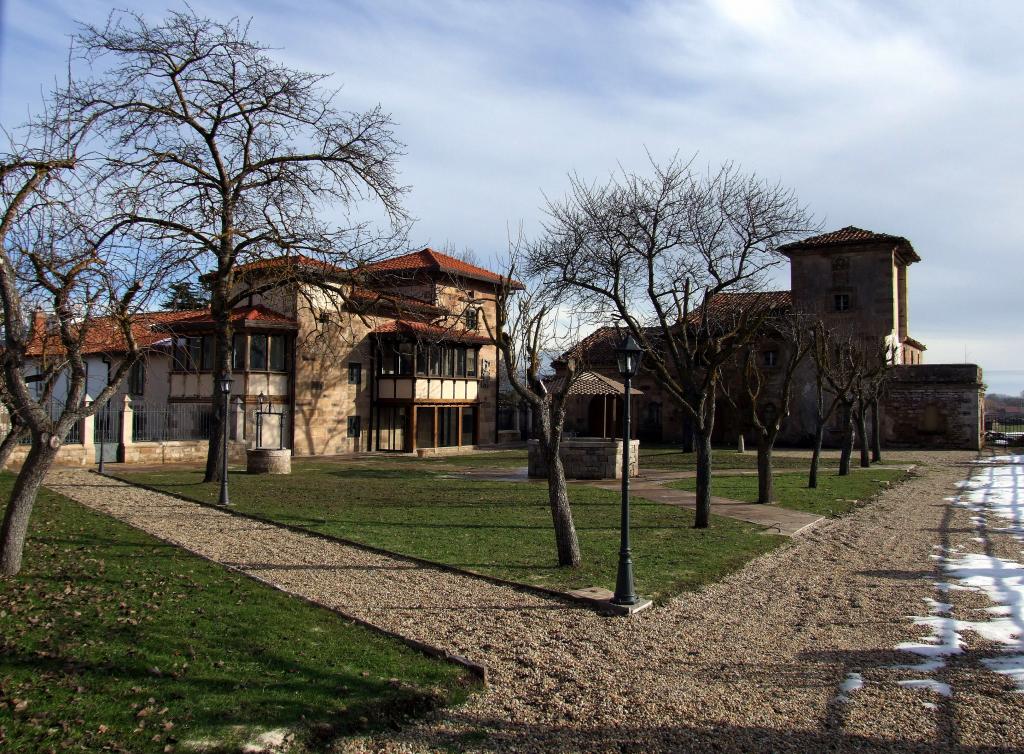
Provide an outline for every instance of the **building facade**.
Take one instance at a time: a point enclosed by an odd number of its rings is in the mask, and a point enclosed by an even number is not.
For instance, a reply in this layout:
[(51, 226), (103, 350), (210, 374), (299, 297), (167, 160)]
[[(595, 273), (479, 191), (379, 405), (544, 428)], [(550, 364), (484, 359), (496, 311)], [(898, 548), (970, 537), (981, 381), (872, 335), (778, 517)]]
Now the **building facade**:
[[(237, 307), (229, 314), (233, 331), (231, 401), (237, 420), (232, 421), (232, 438), (250, 444), (255, 441), (257, 408), (281, 414), (281, 443), (300, 456), (370, 451), (442, 453), (496, 443), (499, 386), (496, 348), (486, 329), (494, 321), (496, 296), (506, 279), (492, 272), (428, 248), (353, 270), (333, 267), (298, 255), (244, 265), (235, 269)], [(209, 310), (147, 313), (137, 318), (136, 335), (146, 354), (121, 391), (134, 405), (136, 427), (144, 434), (157, 434), (146, 422), (191, 422), (197, 426), (176, 428), (179, 436), (198, 436), (212, 414), (215, 365), (214, 321)], [(123, 353), (112, 333), (95, 335), (88, 359), (96, 362), (96, 391)]]
[[(906, 238), (849, 227), (783, 246), (780, 250), (790, 261), (791, 289), (753, 294), (718, 294), (711, 307), (743, 307), (746, 297), (756, 296), (760, 306), (812, 315), (833, 332), (862, 346), (866, 353), (875, 352), (889, 363), (889, 379), (880, 405), (883, 440), (889, 447), (979, 448), (983, 442), (984, 387), (980, 368), (975, 365), (924, 365), (925, 345), (909, 335), (909, 267), (921, 259)], [(644, 442), (683, 443), (690, 426), (686, 413), (664, 391), (651, 374), (642, 371), (634, 383), (644, 394), (633, 407), (633, 434)], [(779, 439), (784, 444), (806, 444), (813, 436), (816, 418), (816, 392), (813, 365), (808, 359), (796, 374), (790, 410)], [(767, 386), (764, 394), (770, 397), (781, 382), (789, 344), (766, 333), (750, 346)], [(614, 349), (620, 336), (614, 329), (602, 327), (578, 345), (589, 368), (615, 379)], [(714, 440), (719, 443), (735, 443), (745, 424), (724, 394), (739, 391), (737, 374), (726, 372), (723, 395), (717, 399)], [(574, 401), (567, 414), (567, 430), (579, 435), (596, 435), (602, 409), (596, 402)], [(838, 445), (842, 432), (840, 416), (835, 415), (826, 428), (825, 444)]]

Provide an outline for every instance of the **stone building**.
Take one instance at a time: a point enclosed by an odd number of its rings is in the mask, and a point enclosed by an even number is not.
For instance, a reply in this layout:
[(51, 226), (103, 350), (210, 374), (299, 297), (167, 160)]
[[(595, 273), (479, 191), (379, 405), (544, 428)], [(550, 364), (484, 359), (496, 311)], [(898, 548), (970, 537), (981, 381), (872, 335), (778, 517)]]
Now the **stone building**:
[[(233, 332), (233, 439), (250, 444), (255, 436), (255, 411), (261, 402), (283, 411), (283, 444), (301, 456), (366, 451), (449, 452), (497, 442), (498, 381), (496, 350), (484, 323), (494, 321), (496, 293), (505, 280), (497, 274), (427, 248), (348, 271), (296, 255), (236, 267), (236, 290), (244, 299), (230, 314)], [(208, 310), (141, 314), (135, 326), (146, 355), (112, 405), (132, 404), (136, 434), (145, 435), (153, 421), (196, 424), (178, 428), (180, 436), (197, 437), (213, 409), (214, 322)], [(113, 328), (99, 324), (89, 346), (90, 384), (100, 385), (125, 352)], [(33, 357), (45, 359), (45, 336)], [(45, 332), (45, 323), (39, 322), (36, 332)]]
[[(902, 237), (849, 227), (783, 246), (780, 250), (790, 261), (791, 288), (786, 291), (720, 294), (711, 303), (712, 309), (740, 308), (755, 295), (761, 306), (813, 315), (830, 329), (881, 355), (884, 343), (890, 370), (888, 386), (880, 408), (883, 440), (888, 446), (978, 448), (983, 442), (983, 389), (981, 369), (975, 365), (924, 365), (926, 346), (909, 335), (909, 266), (921, 260), (909, 241)], [(647, 442), (681, 442), (688, 429), (687, 417), (662, 390), (651, 374), (642, 371), (635, 384), (644, 394), (634, 407), (634, 435)], [(783, 443), (803, 444), (813, 435), (815, 395), (813, 368), (808, 362), (797, 375), (790, 413), (779, 440)], [(615, 377), (614, 350), (620, 336), (612, 328), (600, 328), (579, 344), (589, 369)], [(785, 361), (787, 344), (766, 334), (750, 345), (768, 383), (770, 396)], [(714, 439), (720, 443), (735, 443), (740, 425), (727, 400), (718, 400)], [(595, 407), (578, 400), (571, 405), (566, 428), (577, 435), (595, 435)], [(826, 444), (838, 444), (841, 432), (838, 415), (826, 430)], [(736, 375), (726, 375), (726, 390), (736, 390)]]

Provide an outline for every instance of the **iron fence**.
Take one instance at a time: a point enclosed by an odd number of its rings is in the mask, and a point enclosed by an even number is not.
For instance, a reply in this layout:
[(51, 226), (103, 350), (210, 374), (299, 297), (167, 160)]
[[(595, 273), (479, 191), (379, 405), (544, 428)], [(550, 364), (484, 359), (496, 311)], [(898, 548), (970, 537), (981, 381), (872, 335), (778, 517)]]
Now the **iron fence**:
[(181, 403), (156, 405), (136, 404), (133, 408), (133, 439), (137, 442), (156, 442), (180, 440), (209, 440), (216, 420), (214, 407), (208, 403)]
[(999, 417), (986, 419), (985, 426), (985, 438), (988, 443), (994, 445), (1013, 445), (1017, 446), (1024, 445), (1024, 417), (1014, 416), (1012, 417)]
[[(52, 420), (57, 420), (65, 410), (65, 402), (55, 398), (51, 398), (44, 407), (47, 414)], [(82, 426), (83, 422), (80, 421), (73, 424), (63, 439), (63, 444), (82, 444)], [(10, 421), (5, 410), (2, 424), (2, 428), (5, 433), (10, 427)], [(18, 442), (22, 445), (31, 445), (31, 436), (27, 435)]]

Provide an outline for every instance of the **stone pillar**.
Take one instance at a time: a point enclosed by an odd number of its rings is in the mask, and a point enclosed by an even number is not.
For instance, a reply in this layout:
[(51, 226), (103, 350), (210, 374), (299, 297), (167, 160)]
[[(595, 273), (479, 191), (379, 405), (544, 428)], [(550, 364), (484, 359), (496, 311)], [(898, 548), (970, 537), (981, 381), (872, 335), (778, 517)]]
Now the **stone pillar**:
[(233, 400), (234, 408), (234, 440), (240, 442), (245, 440), (245, 409), (243, 401), (240, 396), (236, 396)]
[[(93, 456), (89, 454), (94, 452), (94, 439), (95, 417), (94, 413), (83, 418), (81, 432), (81, 443), (82, 441), (84, 463), (88, 465), (92, 463)], [(83, 405), (89, 406), (93, 403), (91, 397), (86, 394), (83, 401)]]
[(125, 395), (122, 400), (121, 423), (119, 434), (118, 460), (123, 463), (127, 460), (127, 448), (134, 444), (133, 427), (134, 427), (133, 416), (134, 412), (132, 402), (129, 396)]

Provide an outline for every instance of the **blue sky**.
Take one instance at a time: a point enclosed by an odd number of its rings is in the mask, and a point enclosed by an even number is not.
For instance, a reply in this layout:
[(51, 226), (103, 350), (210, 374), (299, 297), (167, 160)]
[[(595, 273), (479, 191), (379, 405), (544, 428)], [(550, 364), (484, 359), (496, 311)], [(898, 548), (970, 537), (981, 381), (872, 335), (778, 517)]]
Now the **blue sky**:
[[(568, 170), (600, 180), (617, 166), (643, 167), (646, 149), (662, 160), (677, 152), (714, 166), (726, 159), (792, 187), (828, 229), (854, 225), (909, 237), (924, 261), (911, 268), (911, 334), (928, 344), (927, 362), (963, 362), (964, 356), (992, 371), (992, 389), (1024, 391), (1024, 338), (1018, 325), (1024, 293), (1021, 254), (1024, 238), (1024, 45), (1024, 3), (940, 0), (874, 2), (713, 0), (686, 2), (523, 2), (261, 0), (238, 2), (195, 0), (196, 11), (218, 17), (252, 17), (253, 36), (273, 46), (292, 65), (333, 74), (343, 108), (360, 109), (379, 103), (393, 114), (408, 152), (401, 162), (403, 181), (413, 187), (406, 206), (417, 219), (414, 241), (471, 250), (484, 262), (501, 256), (509, 227), (537, 228), (543, 196), (563, 193)], [(0, 54), (0, 116), (6, 128), (19, 122), (63, 68), (75, 19), (100, 22), (113, 6), (87, 0), (5, 0)], [(173, 2), (127, 3), (156, 19)]]

